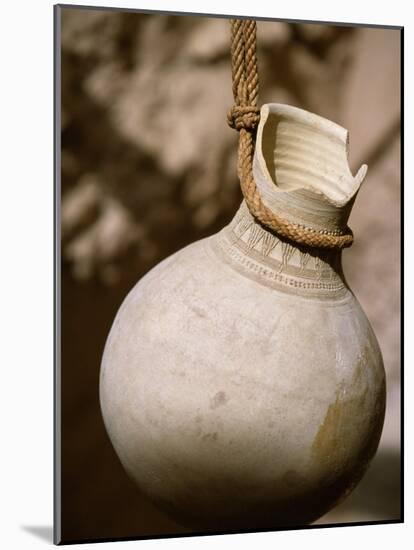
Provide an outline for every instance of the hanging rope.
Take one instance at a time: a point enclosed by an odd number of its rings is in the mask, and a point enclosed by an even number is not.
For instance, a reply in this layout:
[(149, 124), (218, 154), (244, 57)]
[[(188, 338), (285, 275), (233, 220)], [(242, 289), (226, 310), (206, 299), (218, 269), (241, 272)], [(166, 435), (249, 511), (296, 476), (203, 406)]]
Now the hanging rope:
[(344, 234), (338, 235), (320, 232), (304, 226), (292, 223), (275, 215), (262, 201), (253, 176), (252, 166), (255, 142), (255, 132), (260, 119), (260, 110), (257, 106), (259, 84), (256, 51), (256, 21), (246, 19), (230, 19), (231, 29), (231, 55), (234, 105), (228, 113), (228, 124), (239, 132), (238, 162), (237, 169), (243, 196), (252, 215), (265, 226), (283, 237), (296, 243), (318, 248), (336, 248), (340, 249), (351, 245), (353, 240), (352, 231), (347, 227)]

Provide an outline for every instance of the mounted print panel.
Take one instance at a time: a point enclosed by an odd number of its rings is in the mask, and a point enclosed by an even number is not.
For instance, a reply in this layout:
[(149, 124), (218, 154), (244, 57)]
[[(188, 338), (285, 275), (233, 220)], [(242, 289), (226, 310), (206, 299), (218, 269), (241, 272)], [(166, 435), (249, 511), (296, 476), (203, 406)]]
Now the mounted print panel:
[(56, 177), (57, 293), (55, 543), (65, 543), (247, 532), (401, 521), (401, 376), (400, 231), (401, 209), (401, 28), (270, 20), (250, 19), (61, 5), (55, 8), (56, 64)]

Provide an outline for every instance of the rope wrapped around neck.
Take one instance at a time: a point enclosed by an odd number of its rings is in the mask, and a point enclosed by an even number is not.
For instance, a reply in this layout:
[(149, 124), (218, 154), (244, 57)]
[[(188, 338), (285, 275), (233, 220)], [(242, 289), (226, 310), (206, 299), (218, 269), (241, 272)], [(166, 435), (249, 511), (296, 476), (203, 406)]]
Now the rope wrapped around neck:
[(339, 235), (333, 235), (319, 232), (313, 229), (292, 223), (276, 215), (263, 203), (254, 179), (252, 169), (255, 141), (256, 129), (260, 119), (260, 110), (257, 105), (259, 86), (256, 50), (256, 21), (247, 19), (230, 19), (231, 29), (231, 58), (234, 104), (228, 113), (228, 124), (239, 132), (238, 164), (237, 169), (242, 192), (247, 205), (252, 215), (262, 224), (282, 237), (295, 243), (315, 248), (338, 249), (349, 247), (353, 241), (352, 231), (347, 227), (344, 233)]

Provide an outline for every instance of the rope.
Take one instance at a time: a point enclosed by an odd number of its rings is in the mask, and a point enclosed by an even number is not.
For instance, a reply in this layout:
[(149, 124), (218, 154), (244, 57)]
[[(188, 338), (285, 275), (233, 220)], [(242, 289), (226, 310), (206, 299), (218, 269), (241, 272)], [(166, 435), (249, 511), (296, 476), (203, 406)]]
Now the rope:
[(263, 203), (254, 179), (252, 169), (256, 129), (260, 119), (260, 110), (257, 106), (258, 93), (259, 87), (256, 48), (256, 21), (234, 19), (230, 21), (231, 27), (231, 58), (234, 104), (228, 113), (228, 124), (239, 132), (239, 142), (237, 170), (243, 195), (247, 205), (252, 215), (265, 226), (285, 238), (296, 243), (316, 248), (340, 249), (351, 245), (353, 240), (352, 231), (347, 227), (342, 235), (334, 235), (317, 231), (304, 226), (292, 223), (276, 215)]

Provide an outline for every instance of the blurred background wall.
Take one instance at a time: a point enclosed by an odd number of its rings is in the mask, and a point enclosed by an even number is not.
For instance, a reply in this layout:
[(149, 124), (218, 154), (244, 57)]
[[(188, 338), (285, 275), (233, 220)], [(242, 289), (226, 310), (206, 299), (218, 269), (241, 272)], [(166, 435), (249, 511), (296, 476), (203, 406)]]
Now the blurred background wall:
[[(101, 419), (98, 396), (99, 366), (105, 340), (116, 312), (128, 290), (156, 263), (190, 242), (216, 232), (233, 217), (241, 199), (236, 173), (237, 133), (226, 126), (226, 113), (232, 103), (228, 23), (226, 19), (63, 8), (61, 12), (62, 97), (61, 206), (62, 262), (62, 529), (64, 539), (124, 537), (185, 532), (151, 505), (126, 476), (110, 444)], [(399, 519), (400, 485), (400, 32), (396, 30), (278, 22), (258, 22), (258, 49), (261, 102), (281, 102), (298, 106), (333, 120), (350, 130), (350, 164), (354, 173), (363, 161), (369, 165), (368, 175), (356, 201), (350, 221), (355, 234), (355, 244), (344, 252), (344, 269), (349, 282), (372, 323), (383, 353), (388, 382), (386, 420), (379, 451), (363, 481), (347, 500), (317, 523)]]

